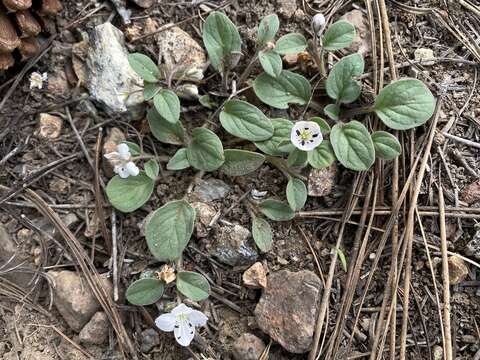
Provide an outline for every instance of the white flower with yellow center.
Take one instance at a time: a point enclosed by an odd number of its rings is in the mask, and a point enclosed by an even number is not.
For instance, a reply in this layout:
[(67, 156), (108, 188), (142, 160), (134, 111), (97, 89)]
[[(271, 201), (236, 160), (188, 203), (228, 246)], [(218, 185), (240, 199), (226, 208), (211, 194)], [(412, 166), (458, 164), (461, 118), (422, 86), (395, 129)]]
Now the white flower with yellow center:
[(116, 150), (110, 153), (104, 155), (105, 158), (111, 161), (114, 166), (114, 172), (122, 178), (127, 178), (130, 176), (137, 176), (139, 173), (139, 169), (131, 159), (131, 154), (129, 148), (127, 144), (122, 143), (122, 144), (117, 145)]
[(294, 124), (291, 133), (291, 141), (294, 146), (303, 151), (310, 151), (314, 149), (322, 143), (323, 139), (320, 127), (316, 122), (310, 121), (299, 121)]
[(169, 313), (160, 315), (155, 321), (156, 326), (161, 330), (167, 332), (173, 331), (176, 341), (182, 346), (189, 346), (195, 335), (195, 327), (205, 326), (208, 319), (206, 315), (201, 312), (191, 308), (182, 303), (177, 306)]

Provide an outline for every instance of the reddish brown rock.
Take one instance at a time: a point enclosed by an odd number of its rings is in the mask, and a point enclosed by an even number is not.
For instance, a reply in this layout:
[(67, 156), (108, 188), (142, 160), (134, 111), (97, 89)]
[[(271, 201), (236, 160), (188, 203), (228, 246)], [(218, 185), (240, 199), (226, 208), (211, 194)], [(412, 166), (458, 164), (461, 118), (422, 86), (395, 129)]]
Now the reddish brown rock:
[(101, 311), (94, 314), (90, 320), (83, 328), (79, 333), (79, 337), (80, 341), (86, 344), (90, 344), (99, 345), (105, 343), (108, 337), (109, 327), (109, 323), (107, 315)]
[(461, 200), (467, 203), (467, 204), (471, 204), (480, 200), (480, 180), (472, 183), (464, 188), (461, 193)]
[(448, 258), (449, 275), (450, 281), (450, 285), (456, 285), (464, 281), (468, 275), (468, 268), (464, 261), (461, 257), (453, 255)]
[(244, 272), (242, 278), (244, 286), (250, 288), (256, 289), (263, 288), (267, 288), (267, 279), (266, 272), (261, 262), (257, 262), (254, 264)]
[(265, 343), (261, 339), (254, 335), (249, 333), (244, 333), (236, 340), (233, 346), (232, 352), (235, 360), (258, 360), (262, 354), (265, 349)]
[(38, 136), (44, 139), (49, 140), (57, 139), (60, 135), (61, 131), (63, 127), (63, 121), (60, 117), (52, 115), (45, 113), (39, 114)]

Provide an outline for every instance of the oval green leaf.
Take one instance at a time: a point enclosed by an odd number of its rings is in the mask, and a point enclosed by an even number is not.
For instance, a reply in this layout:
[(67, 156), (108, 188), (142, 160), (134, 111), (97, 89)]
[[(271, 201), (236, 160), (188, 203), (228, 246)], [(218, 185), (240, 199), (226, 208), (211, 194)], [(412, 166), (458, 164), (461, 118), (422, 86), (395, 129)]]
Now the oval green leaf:
[(162, 296), (164, 292), (164, 283), (158, 279), (150, 278), (145, 278), (137, 280), (131, 284), (129, 286), (126, 292), (126, 298), (131, 304), (136, 305), (143, 306), (150, 305), (158, 301)]
[(320, 127), (321, 133), (324, 135), (326, 135), (330, 133), (331, 129), (330, 125), (327, 123), (325, 119), (318, 117), (313, 117), (308, 120), (311, 121), (316, 122)]
[(307, 199), (307, 190), (306, 186), (302, 180), (295, 178), (290, 178), (287, 185), (286, 192), (287, 200), (292, 210), (297, 211), (302, 209)]
[(161, 116), (158, 113), (154, 108), (150, 108), (147, 113), (147, 118), (149, 125), (151, 131), (155, 138), (161, 142), (174, 145), (182, 145), (184, 141), (185, 131), (181, 123), (182, 122), (171, 123), (167, 121)]
[(273, 126), (269, 118), (268, 118), (256, 107), (244, 101), (238, 100), (231, 100), (226, 102), (222, 111), (220, 114), (220, 121), (224, 129), (231, 134), (240, 138), (252, 141), (261, 141), (270, 138), (273, 134)]
[(361, 84), (352, 78), (361, 75), (364, 70), (364, 62), (363, 58), (360, 54), (356, 53), (344, 57), (334, 65), (327, 78), (326, 87), (327, 94), (332, 98), (344, 103), (350, 103), (356, 100), (359, 96), (361, 92)]
[(155, 180), (159, 173), (159, 166), (158, 162), (154, 159), (149, 159), (144, 165), (145, 174), (153, 180)]
[(188, 161), (187, 154), (187, 150), (186, 148), (182, 148), (177, 151), (169, 161), (167, 164), (167, 170), (182, 170), (187, 168), (190, 167), (190, 163)]
[(258, 28), (257, 37), (257, 43), (262, 46), (269, 42), (273, 40), (279, 28), (279, 20), (277, 14), (272, 14), (264, 17), (261, 21)]
[(180, 115), (180, 102), (178, 97), (172, 90), (162, 89), (159, 93), (154, 96), (153, 100), (155, 108), (159, 115), (169, 122), (173, 124), (179, 121)]
[(273, 77), (279, 76), (282, 70), (282, 60), (280, 56), (276, 52), (272, 50), (266, 51), (259, 51), (259, 59), (262, 67), (265, 72), (269, 75)]
[(340, 163), (347, 168), (358, 171), (368, 170), (375, 160), (375, 151), (371, 136), (365, 126), (361, 123), (355, 120), (346, 124), (342, 123), (336, 124), (332, 129), (330, 136), (330, 140), (336, 156)]
[(354, 39), (356, 34), (355, 27), (349, 22), (344, 20), (340, 20), (331, 25), (324, 34), (322, 43), (325, 50), (332, 51), (338, 50), (347, 47), (351, 44)]
[[(266, 154), (274, 156), (280, 156), (286, 153), (290, 153), (294, 148), (293, 144), (291, 144), (290, 139), (291, 130), (294, 124), (289, 120), (278, 118), (274, 119), (270, 119), (273, 126), (273, 135), (268, 139), (264, 141), (254, 143), (257, 148)], [(279, 144), (285, 141), (289, 143), (289, 146), (285, 149), (279, 149)]]
[(324, 140), (320, 145), (313, 150), (308, 153), (308, 161), (310, 165), (314, 168), (318, 169), (322, 169), (327, 167), (331, 165), (336, 159), (335, 154), (333, 148), (329, 140)]
[(329, 104), (324, 107), (324, 113), (331, 119), (336, 121), (339, 120), (340, 111), (340, 107), (338, 105), (334, 104)]
[(143, 92), (145, 101), (151, 100), (162, 88), (158, 83), (150, 83), (146, 82), (144, 85), (144, 90)]
[(177, 274), (176, 282), (176, 286), (179, 291), (185, 296), (194, 301), (199, 301), (204, 300), (209, 297), (210, 291), (210, 286), (206, 278), (202, 275), (198, 273), (194, 272), (186, 271), (182, 271)]
[(262, 165), (265, 160), (265, 156), (259, 153), (244, 150), (232, 149), (228, 149), (224, 151), (225, 161), (220, 170), (224, 173), (229, 176), (241, 176), (246, 175), (258, 169)]
[(171, 261), (180, 257), (192, 234), (195, 220), (195, 210), (186, 200), (177, 200), (170, 202), (153, 212), (145, 227), (145, 235), (149, 249), (153, 256), (161, 261)]
[(393, 135), (387, 132), (383, 131), (377, 131), (372, 134), (372, 140), (374, 145), (375, 151), (376, 156), (385, 160), (391, 160), (395, 158), (401, 154), (401, 145), (397, 138)]
[(311, 87), (309, 82), (305, 77), (286, 70), (283, 70), (279, 76), (273, 77), (265, 73), (263, 73), (255, 79), (253, 86), (255, 93), (260, 100), (266, 104), (279, 109), (287, 109), (290, 103), (293, 104), (304, 105), (309, 101), (311, 94)]
[(143, 54), (137, 53), (133, 53), (128, 55), (128, 60), (129, 64), (134, 71), (144, 80), (148, 82), (157, 82), (160, 78), (160, 73), (157, 65), (147, 56)]
[(307, 42), (304, 36), (300, 34), (296, 33), (291, 33), (283, 36), (277, 41), (274, 50), (277, 53), (283, 55), (291, 54), (295, 54), (304, 51), (307, 47)]
[(263, 252), (267, 252), (271, 250), (273, 241), (272, 230), (270, 224), (266, 220), (259, 217), (254, 216), (252, 219), (252, 236), (258, 248)]
[(149, 199), (153, 191), (154, 185), (154, 181), (142, 171), (137, 176), (133, 176), (123, 179), (116, 175), (108, 182), (106, 189), (107, 196), (113, 207), (125, 213), (131, 212), (143, 206)]
[(259, 210), (267, 217), (272, 220), (277, 221), (286, 221), (290, 220), (294, 218), (295, 214), (291, 207), (286, 203), (278, 200), (272, 199), (266, 199), (259, 204)]
[(300, 149), (295, 148), (289, 155), (287, 159), (287, 165), (291, 167), (304, 167), (307, 163), (308, 159), (308, 155), (306, 151), (298, 150)]
[(375, 101), (374, 108), (375, 112), (385, 125), (392, 129), (399, 130), (404, 130), (413, 128), (424, 124), (434, 113), (436, 101), (434, 97), (428, 88), (421, 80), (407, 78), (393, 82), (381, 90)]
[(213, 171), (221, 167), (225, 160), (222, 143), (218, 136), (210, 130), (205, 128), (195, 128), (192, 132), (192, 139), (187, 149), (187, 158), (190, 165), (198, 170), (209, 171)]

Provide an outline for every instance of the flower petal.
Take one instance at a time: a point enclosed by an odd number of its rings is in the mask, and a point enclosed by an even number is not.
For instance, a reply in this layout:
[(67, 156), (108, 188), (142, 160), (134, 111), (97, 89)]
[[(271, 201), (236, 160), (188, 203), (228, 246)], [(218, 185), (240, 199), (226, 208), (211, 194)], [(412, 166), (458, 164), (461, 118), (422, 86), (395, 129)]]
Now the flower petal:
[(116, 167), (115, 165), (114, 172), (117, 173), (122, 179), (128, 178), (129, 174), (130, 175), (126, 168), (124, 166), (118, 165)]
[(187, 314), (189, 314), (194, 310), (183, 303), (182, 303), (178, 305), (170, 312), (174, 315)]
[(111, 159), (115, 159), (119, 158), (119, 153), (115, 151), (113, 152), (112, 152), (105, 154), (104, 155), (105, 158), (110, 160)]
[[(320, 127), (316, 122), (310, 121), (299, 121), (294, 124), (291, 133), (291, 141), (294, 146), (303, 151), (310, 151), (317, 147), (323, 140)], [(306, 133), (306, 137), (301, 136)]]
[(176, 323), (176, 316), (170, 313), (166, 313), (159, 316), (155, 321), (156, 326), (161, 330), (166, 332), (170, 332), (173, 331)]
[(174, 327), (174, 333), (176, 341), (182, 346), (189, 346), (194, 337), (195, 332), (195, 328), (191, 322), (187, 320), (183, 320), (185, 321), (178, 321)]
[(129, 159), (131, 155), (130, 152), (128, 145), (124, 143), (120, 143), (122, 144), (117, 145), (117, 151), (122, 159), (127, 160)]
[(139, 173), (139, 168), (131, 161), (127, 163), (125, 167), (127, 172), (132, 176), (137, 176)]
[(205, 326), (208, 319), (208, 317), (202, 312), (195, 310), (193, 310), (188, 316), (189, 321), (195, 326), (199, 327), (204, 326)]

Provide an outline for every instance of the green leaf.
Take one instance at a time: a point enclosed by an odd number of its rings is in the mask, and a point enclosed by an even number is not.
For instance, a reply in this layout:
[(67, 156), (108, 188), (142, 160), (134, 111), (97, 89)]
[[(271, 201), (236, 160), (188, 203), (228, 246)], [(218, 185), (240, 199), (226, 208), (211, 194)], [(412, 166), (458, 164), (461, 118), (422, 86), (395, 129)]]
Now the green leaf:
[(123, 179), (116, 175), (108, 182), (106, 189), (107, 196), (113, 207), (125, 213), (131, 212), (143, 206), (149, 199), (153, 191), (154, 185), (154, 181), (145, 174), (142, 170), (137, 176), (130, 176), (127, 178)]
[(349, 22), (344, 20), (340, 20), (331, 25), (324, 34), (322, 43), (325, 50), (332, 51), (338, 50), (347, 47), (351, 44), (354, 39), (356, 34), (354, 26)]
[(167, 121), (162, 117), (158, 113), (154, 108), (150, 108), (147, 113), (147, 118), (149, 125), (151, 131), (155, 138), (160, 141), (164, 143), (175, 145), (182, 145), (184, 141), (185, 131), (181, 123), (182, 122), (171, 123)]
[(263, 252), (269, 252), (272, 248), (273, 239), (272, 234), (272, 230), (269, 223), (264, 219), (259, 217), (253, 216), (252, 221), (252, 235), (255, 242), (258, 248)]
[(331, 119), (336, 121), (339, 120), (340, 111), (340, 107), (335, 104), (329, 104), (324, 107), (324, 113)]
[(239, 53), (241, 50), (241, 39), (236, 27), (228, 17), (222, 13), (214, 11), (208, 16), (203, 27), (203, 41), (207, 50), (212, 66), (218, 71), (223, 72), (225, 68), (225, 61), (234, 53)]
[(343, 269), (346, 273), (348, 271), (347, 266), (347, 261), (345, 255), (341, 249), (339, 248), (338, 247), (337, 252), (338, 256), (340, 260)]
[(180, 102), (178, 97), (172, 90), (162, 89), (158, 94), (154, 96), (153, 100), (155, 108), (160, 116), (172, 124), (178, 122), (180, 115)]
[(253, 86), (255, 93), (260, 100), (266, 104), (279, 109), (286, 109), (289, 107), (289, 103), (301, 105), (305, 105), (309, 101), (311, 94), (311, 87), (309, 81), (304, 77), (284, 69), (278, 77), (273, 77), (265, 73), (263, 73), (255, 79)]
[(147, 56), (143, 54), (137, 53), (133, 53), (128, 55), (128, 61), (132, 69), (144, 80), (148, 82), (157, 82), (160, 78), (160, 73), (157, 65)]
[(224, 129), (231, 134), (240, 138), (252, 141), (261, 141), (270, 138), (273, 134), (273, 126), (270, 120), (256, 107), (244, 101), (238, 100), (228, 100), (225, 104), (220, 116), (220, 121)]
[(277, 221), (287, 221), (293, 219), (295, 215), (294, 211), (291, 208), (287, 203), (277, 200), (271, 199), (267, 199), (263, 201), (258, 205), (260, 211), (267, 217), (272, 220)]
[(295, 148), (289, 155), (287, 161), (287, 165), (290, 167), (304, 167), (307, 163), (308, 158), (307, 156), (307, 152)]
[(436, 101), (434, 97), (426, 85), (419, 80), (407, 78), (393, 82), (381, 90), (375, 101), (374, 110), (383, 123), (390, 128), (398, 130), (404, 130), (413, 128), (424, 124), (434, 113)]
[(205, 128), (195, 128), (192, 132), (192, 139), (187, 148), (187, 159), (191, 166), (198, 170), (209, 171), (213, 171), (221, 167), (225, 160), (222, 143), (218, 136), (210, 130)]
[[(273, 135), (269, 139), (259, 142), (254, 143), (257, 148), (266, 154), (274, 156), (280, 156), (286, 153), (290, 153), (294, 148), (293, 144), (291, 144), (290, 139), (291, 130), (293, 126), (292, 122), (288, 120), (280, 118), (270, 119), (273, 126)], [(279, 144), (285, 140), (289, 145), (286, 150), (279, 149)]]
[(210, 290), (210, 286), (207, 280), (204, 276), (200, 274), (195, 272), (186, 271), (182, 271), (177, 274), (176, 282), (176, 286), (178, 290), (185, 296), (194, 301), (199, 301), (204, 300), (209, 297)]
[(132, 142), (126, 141), (121, 142), (125, 144), (128, 146), (131, 155), (134, 156), (138, 156), (141, 154), (141, 150), (140, 146)]
[(258, 28), (257, 37), (257, 43), (262, 46), (269, 42), (273, 40), (279, 28), (279, 20), (277, 14), (272, 14), (264, 17), (261, 21)]
[(325, 168), (331, 165), (336, 159), (335, 154), (333, 148), (329, 140), (323, 140), (321, 144), (313, 150), (308, 153), (308, 161), (311, 166), (317, 169)]
[(263, 69), (267, 74), (273, 77), (279, 76), (282, 70), (282, 60), (280, 56), (276, 52), (272, 50), (266, 51), (259, 51), (259, 59)]
[(187, 150), (186, 148), (182, 148), (177, 151), (169, 161), (166, 166), (168, 170), (182, 170), (187, 168), (190, 167), (190, 164), (187, 157)]
[(211, 99), (209, 95), (207, 94), (202, 96), (199, 99), (199, 103), (203, 106), (209, 109), (213, 109), (216, 105)]
[(336, 156), (340, 163), (347, 168), (358, 171), (368, 170), (375, 160), (375, 151), (371, 137), (365, 126), (361, 123), (355, 120), (346, 124), (342, 123), (336, 124), (333, 128), (330, 135), (330, 140)]
[(390, 160), (395, 158), (400, 155), (401, 151), (401, 145), (397, 138), (393, 135), (387, 132), (383, 131), (377, 131), (372, 134), (372, 140), (374, 145), (375, 151), (376, 156), (385, 160)]
[(320, 127), (321, 133), (324, 135), (326, 135), (330, 133), (331, 129), (330, 125), (322, 118), (318, 117), (313, 117), (308, 120), (311, 121), (316, 122)]
[(220, 170), (229, 176), (241, 176), (246, 175), (254, 171), (260, 167), (265, 160), (265, 156), (259, 153), (243, 150), (232, 149), (228, 149), (224, 151), (225, 161)]
[(147, 176), (151, 178), (153, 180), (155, 180), (159, 173), (159, 166), (158, 162), (154, 159), (149, 159), (144, 165), (145, 172)]
[(150, 252), (160, 261), (172, 261), (180, 257), (192, 234), (196, 215), (193, 207), (186, 200), (177, 200), (169, 202), (160, 208), (153, 212), (145, 227), (145, 235)]
[(164, 283), (160, 280), (152, 278), (143, 278), (145, 279), (140, 279), (130, 284), (126, 292), (126, 297), (129, 302), (134, 305), (139, 305), (141, 306), (150, 305), (158, 301), (162, 296), (164, 292)]
[(162, 88), (158, 83), (148, 83), (148, 82), (144, 84), (144, 90), (143, 92), (145, 101), (151, 100)]
[(291, 33), (283, 36), (277, 41), (274, 50), (277, 53), (283, 55), (291, 54), (295, 54), (304, 51), (307, 47), (307, 42), (304, 36), (300, 34), (296, 33)]
[(307, 190), (306, 186), (302, 180), (295, 178), (290, 178), (287, 185), (286, 192), (287, 200), (292, 210), (297, 211), (302, 209), (307, 199)]
[(363, 58), (360, 54), (356, 53), (344, 57), (334, 65), (327, 78), (326, 87), (327, 94), (332, 98), (344, 103), (348, 103), (352, 102), (358, 98), (361, 91), (361, 87), (360, 83), (353, 79), (354, 76), (358, 76), (362, 74), (364, 70), (364, 62)]

